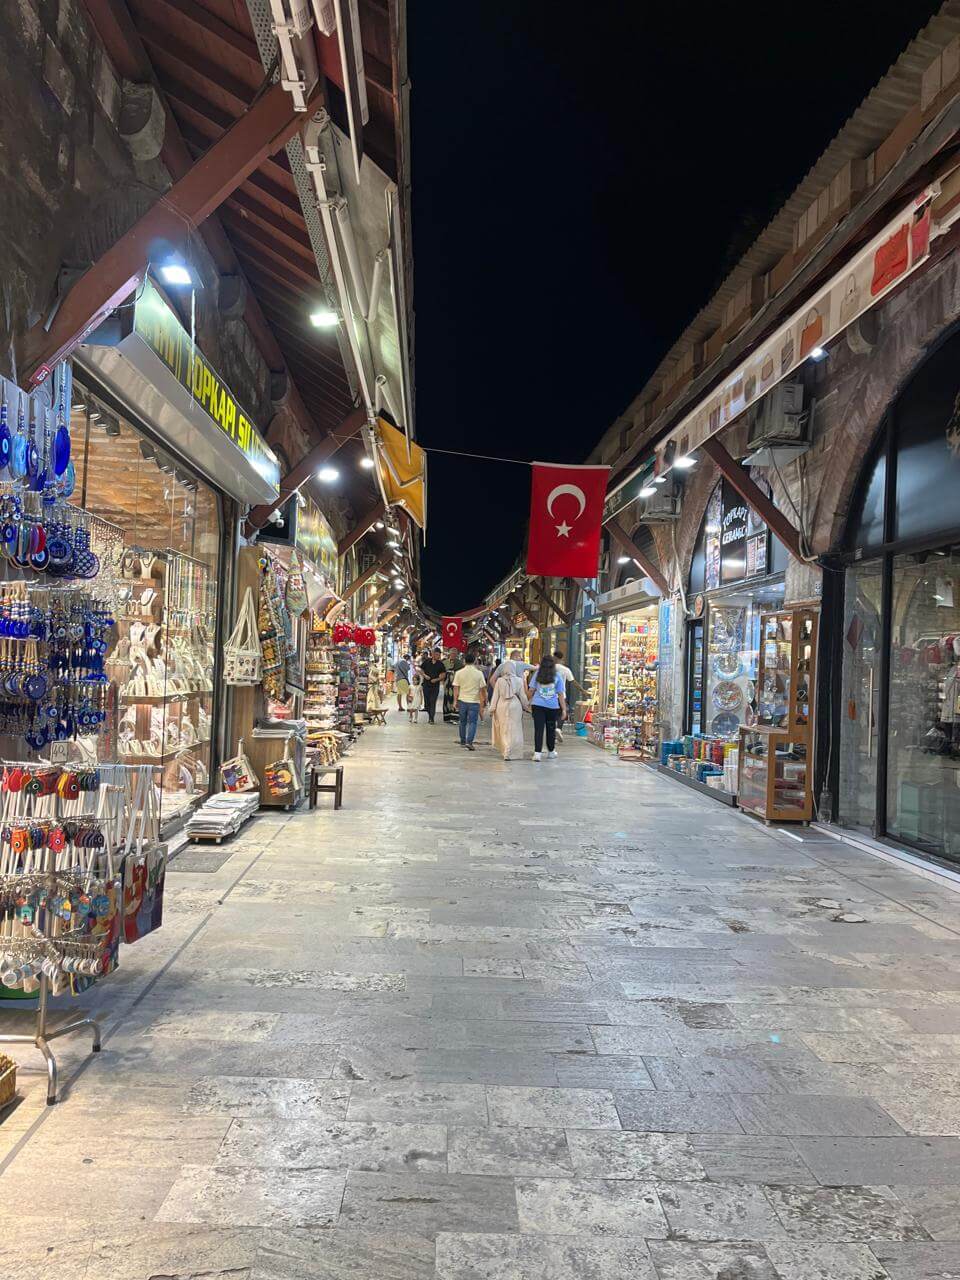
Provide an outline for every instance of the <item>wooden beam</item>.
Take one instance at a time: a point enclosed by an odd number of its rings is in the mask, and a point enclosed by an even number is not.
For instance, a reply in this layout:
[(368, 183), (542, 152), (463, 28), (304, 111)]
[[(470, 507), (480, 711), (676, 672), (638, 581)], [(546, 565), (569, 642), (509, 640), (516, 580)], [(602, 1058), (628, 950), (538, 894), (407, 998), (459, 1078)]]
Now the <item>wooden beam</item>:
[(607, 521), (604, 526), (612, 538), (620, 547), (624, 553), (634, 559), (645, 575), (653, 581), (663, 597), (669, 596), (670, 592), (666, 579), (656, 565), (639, 549), (614, 517)]
[(747, 471), (731, 455), (717, 437), (713, 436), (702, 442), (699, 447), (704, 454), (712, 460), (722, 474), (750, 507), (766, 524), (795, 558), (802, 561), (806, 558), (801, 534), (752, 479)]
[(341, 598), (345, 601), (349, 599), (360, 590), (377, 574), (385, 569), (391, 560), (389, 554), (384, 554), (372, 565), (351, 582), (344, 590)]
[(262, 77), (263, 69), (256, 43), (221, 20), (195, 0), (154, 0), (163, 7), (177, 12), (199, 30), (228, 46), (250, 64), (252, 70)]
[(536, 593), (547, 605), (550, 609), (560, 617), (566, 626), (571, 626), (571, 615), (562, 609), (548, 594), (544, 588), (536, 578), (530, 578), (528, 580)]
[(281, 479), (279, 497), (270, 503), (256, 506), (249, 513), (244, 531), (248, 537), (265, 524), (271, 514), (280, 507), (303, 486), (321, 463), (331, 456), (345, 443), (359, 432), (366, 421), (366, 410), (361, 408), (353, 411), (328, 435), (322, 440)]
[(384, 601), (378, 618), (378, 624), (380, 624), (385, 620), (385, 616), (392, 608), (394, 611), (391, 617), (400, 611), (399, 606), (405, 587), (394, 592), (388, 599)]
[(338, 556), (343, 557), (377, 521), (382, 519), (386, 510), (385, 505), (381, 499), (377, 503), (361, 516), (354, 528), (341, 539), (338, 544)]
[(572, 580), (592, 601), (596, 602), (599, 598), (599, 594), (594, 588), (590, 586), (588, 580), (583, 578), (576, 578)]
[[(31, 387), (44, 379), (56, 364), (80, 343), (90, 328), (128, 296), (145, 272), (158, 243), (180, 245), (186, 240), (189, 230), (204, 222), (265, 158), (285, 145), (302, 125), (304, 116), (293, 109), (291, 96), (278, 84), (273, 84), (256, 100), (239, 120), (78, 280), (61, 302), (48, 330), (41, 320), (24, 335), (21, 364)], [(316, 110), (323, 95), (317, 95), (309, 110)]]

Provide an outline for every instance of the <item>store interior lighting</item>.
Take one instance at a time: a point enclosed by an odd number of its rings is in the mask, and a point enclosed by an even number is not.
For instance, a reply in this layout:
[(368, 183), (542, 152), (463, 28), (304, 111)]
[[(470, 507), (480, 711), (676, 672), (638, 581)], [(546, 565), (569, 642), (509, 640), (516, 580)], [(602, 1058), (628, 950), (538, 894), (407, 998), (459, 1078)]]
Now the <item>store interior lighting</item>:
[(309, 318), (312, 325), (317, 328), (333, 328), (337, 326), (339, 322), (338, 314), (332, 309), (328, 307), (320, 307), (311, 312)]
[(317, 473), (317, 479), (326, 484), (333, 484), (339, 477), (339, 472), (335, 467), (326, 466), (319, 469)]

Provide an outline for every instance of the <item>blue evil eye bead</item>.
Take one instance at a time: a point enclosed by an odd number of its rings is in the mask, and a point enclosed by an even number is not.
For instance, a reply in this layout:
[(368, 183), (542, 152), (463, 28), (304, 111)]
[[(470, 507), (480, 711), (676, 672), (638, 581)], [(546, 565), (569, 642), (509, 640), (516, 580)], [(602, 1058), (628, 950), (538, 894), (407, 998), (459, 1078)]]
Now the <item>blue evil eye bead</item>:
[(103, 894), (98, 894), (93, 898), (91, 906), (94, 913), (97, 917), (104, 917), (109, 913), (110, 905), (109, 898)]
[(13, 522), (8, 520), (4, 523), (0, 529), (0, 535), (6, 544), (13, 544), (16, 540), (18, 531), (16, 526)]
[(69, 432), (65, 424), (61, 422), (55, 434), (52, 448), (53, 470), (57, 476), (62, 476), (70, 463), (71, 445), (71, 440)]
[(46, 570), (49, 564), (50, 559), (48, 551), (44, 548), (30, 556), (30, 562), (31, 566), (35, 571), (42, 572)]
[(75, 467), (72, 461), (69, 461), (63, 473), (61, 480), (61, 490), (63, 497), (68, 498), (73, 494), (76, 486), (76, 476)]
[(12, 440), (10, 467), (16, 477), (23, 478), (27, 475), (27, 463), (28, 447), (26, 439), (21, 433)]

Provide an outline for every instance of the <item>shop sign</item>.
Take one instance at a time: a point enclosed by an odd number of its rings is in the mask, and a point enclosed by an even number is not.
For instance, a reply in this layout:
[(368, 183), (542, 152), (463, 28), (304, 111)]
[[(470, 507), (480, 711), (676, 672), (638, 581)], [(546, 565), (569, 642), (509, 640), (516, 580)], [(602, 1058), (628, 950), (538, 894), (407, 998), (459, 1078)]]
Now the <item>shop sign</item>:
[(689, 454), (736, 419), (817, 351), (883, 298), (928, 258), (932, 235), (940, 234), (944, 225), (932, 226), (933, 187), (923, 189), (813, 296), (730, 373), (656, 445), (656, 473), (669, 469), (675, 457)]
[(238, 448), (261, 476), (276, 488), (279, 484), (279, 466), (277, 458), (257, 429), (252, 418), (241, 406), (220, 377), (205, 359), (151, 281), (146, 278), (137, 297), (134, 314), (134, 331), (151, 349), (209, 417)]
[(338, 556), (337, 551), (337, 543), (327, 519), (314, 501), (307, 499), (306, 506), (300, 508), (297, 515), (295, 535), (295, 544), (298, 550), (316, 565), (333, 584), (336, 580)]
[(721, 582), (726, 583), (741, 579), (746, 576), (746, 539), (749, 514), (748, 508), (739, 496), (724, 483), (723, 492), (723, 510), (720, 535), (721, 565)]

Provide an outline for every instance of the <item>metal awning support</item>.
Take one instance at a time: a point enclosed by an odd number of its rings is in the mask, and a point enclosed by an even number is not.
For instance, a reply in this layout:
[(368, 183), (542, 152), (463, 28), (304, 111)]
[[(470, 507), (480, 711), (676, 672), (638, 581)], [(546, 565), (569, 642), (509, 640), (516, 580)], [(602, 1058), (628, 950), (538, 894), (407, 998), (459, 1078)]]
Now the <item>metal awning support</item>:
[(640, 550), (615, 518), (611, 518), (603, 525), (607, 531), (624, 553), (632, 558), (647, 577), (653, 581), (662, 596), (667, 597), (670, 593), (666, 579), (654, 563)]
[(386, 512), (386, 505), (381, 499), (361, 517), (358, 522), (338, 543), (338, 556), (343, 557), (378, 520), (382, 520)]
[(569, 626), (572, 620), (571, 615), (562, 609), (550, 596), (536, 578), (531, 578), (529, 581), (534, 590), (553, 612), (562, 619), (564, 625)]
[[(92, 265), (63, 298), (48, 329), (41, 321), (24, 336), (21, 364), (31, 385), (35, 385), (82, 340), (91, 327), (126, 298), (144, 275), (158, 242), (178, 246), (258, 168), (263, 160), (284, 146), (303, 123), (303, 116), (294, 110), (290, 97), (280, 85), (274, 83), (125, 234)], [(315, 106), (319, 106), (322, 95), (316, 94)]]
[(756, 484), (745, 469), (734, 459), (717, 437), (713, 436), (703, 441), (698, 448), (712, 460), (725, 478), (751, 508), (766, 524), (795, 558), (799, 560), (809, 559), (803, 547), (803, 537), (771, 500)]
[(385, 569), (390, 560), (389, 554), (383, 554), (375, 563), (362, 573), (357, 576), (343, 591), (341, 598), (345, 601), (349, 599), (366, 585), (377, 574)]
[(579, 578), (574, 578), (573, 581), (595, 604), (599, 598), (599, 594), (594, 588), (590, 586), (587, 579)]
[(245, 531), (248, 537), (265, 524), (274, 510), (280, 507), (309, 480), (319, 465), (331, 456), (345, 443), (359, 433), (366, 421), (366, 413), (362, 408), (350, 413), (334, 430), (310, 450), (290, 472), (281, 479), (279, 496), (275, 501), (252, 508), (247, 519)]

